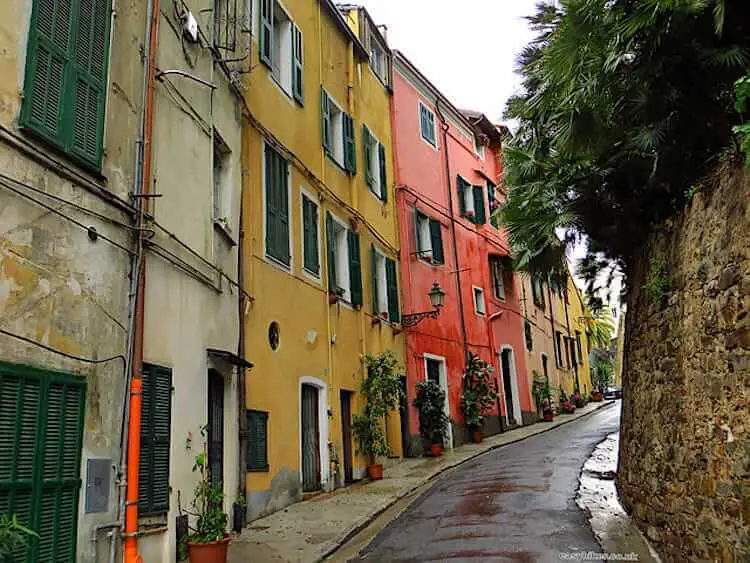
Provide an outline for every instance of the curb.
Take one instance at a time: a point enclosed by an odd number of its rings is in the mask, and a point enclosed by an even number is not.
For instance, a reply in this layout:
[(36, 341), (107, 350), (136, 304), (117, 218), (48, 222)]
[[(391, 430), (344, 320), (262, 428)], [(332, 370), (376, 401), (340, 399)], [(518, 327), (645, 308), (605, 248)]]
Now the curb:
[(384, 506), (368, 516), (362, 521), (358, 523), (340, 540), (335, 540), (332, 545), (311, 561), (311, 563), (319, 563), (326, 560), (389, 508), (405, 497), (449, 471), (467, 462), (500, 448), (526, 440), (586, 417), (614, 404), (614, 400), (605, 401), (596, 408), (582, 415), (561, 422), (552, 426), (541, 429), (537, 432), (500, 444), (493, 445), (466, 458), (445, 466), (431, 475), (421, 483), (417, 484), (398, 494)]

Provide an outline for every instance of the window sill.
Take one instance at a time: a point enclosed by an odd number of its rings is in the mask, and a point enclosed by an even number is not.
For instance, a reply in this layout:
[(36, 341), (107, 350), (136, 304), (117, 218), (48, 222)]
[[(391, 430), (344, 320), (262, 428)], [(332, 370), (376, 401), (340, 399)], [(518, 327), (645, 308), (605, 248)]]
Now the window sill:
[(266, 466), (260, 467), (247, 468), (247, 472), (250, 473), (266, 473), (270, 471), (270, 467), (271, 466), (267, 465)]
[(273, 266), (278, 268), (290, 274), (292, 270), (291, 263), (287, 264), (267, 252), (266, 251), (265, 256), (266, 261)]
[(224, 222), (214, 218), (213, 222), (214, 230), (220, 233), (222, 236), (232, 247), (237, 246), (237, 242), (234, 238), (232, 234), (231, 230)]
[(433, 149), (433, 150), (438, 151), (437, 141), (432, 142), (428, 139), (420, 132), (420, 137), (424, 143), (425, 143)]
[(433, 259), (434, 258), (430, 258), (419, 256), (418, 255), (418, 259), (426, 265), (427, 265), (433, 268), (437, 268), (445, 265), (445, 263), (443, 262), (439, 262)]
[(348, 176), (355, 176), (352, 174), (345, 168), (343, 163), (339, 162), (335, 157), (329, 150), (324, 148), (324, 150), (329, 161), (333, 163), (339, 171)]
[(378, 193), (374, 191), (373, 186), (370, 185), (368, 190), (373, 197), (381, 204), (385, 204), (386, 200), (382, 197), (382, 194), (378, 194)]

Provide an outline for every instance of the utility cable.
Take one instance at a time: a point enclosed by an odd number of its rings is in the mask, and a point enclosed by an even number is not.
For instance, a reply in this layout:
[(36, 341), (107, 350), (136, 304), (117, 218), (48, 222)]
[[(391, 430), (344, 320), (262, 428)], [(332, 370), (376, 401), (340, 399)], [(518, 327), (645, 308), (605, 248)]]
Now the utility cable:
[(52, 353), (74, 360), (95, 365), (107, 363), (116, 360), (121, 360), (125, 365), (126, 361), (125, 355), (120, 354), (102, 359), (95, 359), (87, 358), (67, 353), (56, 349), (26, 337), (0, 328), (0, 334), (2, 334), (41, 348)]

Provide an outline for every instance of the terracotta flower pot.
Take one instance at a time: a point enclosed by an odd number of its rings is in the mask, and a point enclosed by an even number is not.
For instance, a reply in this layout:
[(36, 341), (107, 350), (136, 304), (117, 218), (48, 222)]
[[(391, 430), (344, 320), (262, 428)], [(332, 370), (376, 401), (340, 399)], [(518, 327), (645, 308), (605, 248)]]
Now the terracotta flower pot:
[(368, 477), (372, 480), (379, 480), (383, 479), (384, 469), (382, 464), (367, 465), (367, 471)]
[(475, 443), (481, 443), (483, 440), (483, 435), (481, 430), (473, 430), (472, 433), (472, 442)]
[(592, 402), (602, 402), (603, 400), (603, 393), (599, 391), (595, 391), (591, 393), (591, 398)]
[(187, 542), (188, 555), (190, 563), (226, 563), (227, 559), (227, 555), (228, 545), (231, 540), (231, 537), (225, 537), (224, 539), (208, 543), (197, 543)]
[(431, 444), (430, 452), (432, 457), (440, 457), (442, 454), (442, 444)]

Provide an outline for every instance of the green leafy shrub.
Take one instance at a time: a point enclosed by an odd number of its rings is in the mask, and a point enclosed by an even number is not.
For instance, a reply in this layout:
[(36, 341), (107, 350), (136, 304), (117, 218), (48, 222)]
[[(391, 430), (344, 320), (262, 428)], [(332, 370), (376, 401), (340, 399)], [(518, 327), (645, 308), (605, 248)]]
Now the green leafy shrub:
[(14, 553), (22, 553), (28, 546), (29, 538), (35, 537), (39, 537), (36, 532), (20, 522), (18, 520), (16, 515), (2, 514), (0, 517), (0, 563), (12, 563)]
[(494, 369), (486, 362), (474, 354), (470, 354), (466, 371), (463, 376), (463, 389), (461, 403), (466, 425), (471, 429), (478, 429), (482, 427), (485, 415), (492, 407), (498, 396), (495, 382), (492, 376)]
[(192, 504), (193, 512), (189, 513), (196, 517), (196, 527), (190, 527), (191, 532), (187, 537), (187, 542), (202, 544), (221, 540), (225, 538), (228, 521), (228, 516), (223, 510), (224, 493), (221, 482), (212, 483), (205, 442), (207, 429), (204, 425), (201, 429), (201, 434), (204, 440), (204, 447), (202, 452), (195, 456), (192, 471), (199, 473), (199, 479), (194, 489), (194, 496)]
[(442, 444), (447, 436), (450, 419), (445, 413), (445, 404), (446, 398), (445, 394), (438, 384), (430, 380), (426, 380), (416, 383), (416, 395), (413, 404), (419, 411), (420, 434), (426, 447), (432, 444)]

